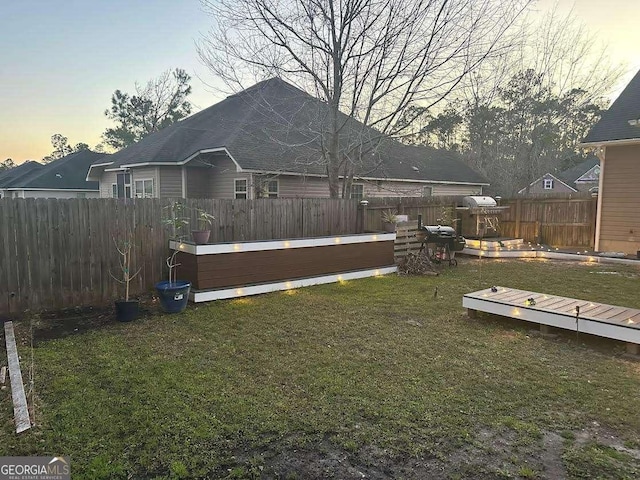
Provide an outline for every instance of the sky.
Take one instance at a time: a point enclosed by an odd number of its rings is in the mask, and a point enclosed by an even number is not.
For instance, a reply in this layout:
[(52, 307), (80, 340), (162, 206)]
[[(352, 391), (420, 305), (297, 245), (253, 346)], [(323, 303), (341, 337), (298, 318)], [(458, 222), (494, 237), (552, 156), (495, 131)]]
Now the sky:
[[(18, 164), (28, 159), (39, 160), (52, 151), (50, 139), (53, 134), (60, 133), (68, 137), (70, 144), (84, 142), (92, 147), (100, 142), (102, 132), (113, 124), (103, 115), (116, 88), (132, 93), (136, 82), (143, 84), (168, 69), (183, 68), (192, 76), (193, 93), (189, 98), (196, 111), (216, 103), (223, 97), (209, 86), (216, 81), (198, 59), (195, 43), (209, 28), (212, 20), (202, 9), (198, 0), (22, 0), (13, 2), (3, 1), (0, 7), (0, 161), (10, 157)], [(640, 0), (537, 0), (536, 11), (543, 12), (558, 2), (561, 13), (571, 11), (601, 41), (608, 44), (611, 62), (625, 62), (628, 72), (621, 80), (618, 93), (640, 67), (637, 26), (640, 22)]]

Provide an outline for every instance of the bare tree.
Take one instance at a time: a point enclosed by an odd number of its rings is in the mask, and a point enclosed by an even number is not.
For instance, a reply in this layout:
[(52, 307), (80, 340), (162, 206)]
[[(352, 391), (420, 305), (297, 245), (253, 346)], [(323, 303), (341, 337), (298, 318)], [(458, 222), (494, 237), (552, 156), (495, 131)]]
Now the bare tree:
[[(363, 175), (355, 168), (365, 165), (363, 158), (376, 150), (385, 135), (398, 135), (398, 120), (413, 102), (429, 108), (442, 101), (488, 58), (502, 53), (509, 45), (506, 35), (532, 0), (342, 0), (203, 0), (204, 7), (214, 18), (214, 27), (198, 44), (199, 55), (213, 73), (235, 92), (260, 79), (277, 76), (313, 94), (326, 104), (326, 109), (320, 109), (322, 131), (318, 132), (319, 157), (328, 175), (331, 198), (348, 195), (354, 174)], [(361, 122), (359, 130), (348, 120), (352, 117)], [(344, 180), (341, 193), (339, 184), (341, 176)]]

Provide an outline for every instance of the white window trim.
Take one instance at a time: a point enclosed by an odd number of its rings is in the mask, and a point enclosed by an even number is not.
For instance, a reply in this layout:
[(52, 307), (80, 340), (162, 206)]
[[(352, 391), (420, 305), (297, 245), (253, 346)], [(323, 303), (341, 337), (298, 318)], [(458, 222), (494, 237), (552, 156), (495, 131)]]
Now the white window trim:
[[(423, 185), (422, 191), (421, 193), (422, 197), (432, 197), (433, 195), (433, 190), (434, 190), (432, 185), (425, 185), (424, 187)], [(429, 195), (425, 195), (425, 190), (428, 189), (429, 189)]]
[[(546, 190), (552, 190), (554, 186), (553, 183), (553, 179), (549, 178), (545, 178), (544, 180), (543, 178), (543, 189)], [(548, 185), (550, 186), (547, 186)]]
[[(275, 193), (276, 197), (274, 198), (279, 198), (280, 187), (279, 184), (279, 179), (270, 179), (272, 180), (267, 180), (265, 183), (267, 188), (266, 192), (267, 196), (266, 198), (271, 198), (271, 195)], [(276, 190), (277, 191), (273, 192), (268, 189), (269, 185), (272, 181), (276, 183)]]
[[(151, 177), (139, 178), (132, 179), (131, 192), (133, 198), (155, 198), (156, 196), (155, 179)], [(152, 190), (151, 197), (144, 197), (144, 182), (151, 182), (152, 186)], [(136, 191), (135, 186), (137, 182), (143, 182), (143, 197), (136, 197)]]
[[(354, 198), (361, 199), (365, 198), (365, 192), (364, 183), (358, 182), (354, 183), (352, 183), (351, 188), (350, 194), (350, 198)], [(358, 186), (362, 187), (362, 196), (360, 197), (353, 197), (353, 188), (354, 186)]]
[[(118, 198), (117, 195), (117, 183), (112, 183), (111, 186), (111, 193), (110, 198)], [(114, 187), (115, 189), (115, 196), (114, 193)]]
[[(246, 178), (234, 178), (233, 183), (234, 181), (234, 186), (233, 184), (234, 190), (233, 199), (238, 199), (236, 194), (245, 194), (245, 198), (249, 200), (249, 180)], [(236, 188), (236, 182), (239, 181), (244, 181), (247, 188), (243, 191), (238, 191)]]

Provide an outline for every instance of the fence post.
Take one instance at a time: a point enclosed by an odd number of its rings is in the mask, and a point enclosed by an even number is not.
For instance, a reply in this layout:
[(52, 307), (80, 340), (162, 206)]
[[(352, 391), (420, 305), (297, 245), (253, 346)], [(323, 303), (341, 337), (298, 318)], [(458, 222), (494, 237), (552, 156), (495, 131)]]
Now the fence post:
[(517, 238), (521, 237), (520, 236), (521, 213), (522, 202), (522, 198), (518, 198), (516, 201), (515, 223), (515, 232), (514, 236)]
[(356, 233), (365, 233), (366, 229), (367, 210), (368, 200), (363, 200), (358, 203), (356, 226)]
[[(598, 200), (598, 196), (594, 197), (592, 197), (590, 205), (591, 205), (590, 226), (590, 249), (595, 251), (595, 245), (596, 239), (595, 237), (596, 233), (597, 213)], [(599, 196), (602, 193), (598, 192)]]

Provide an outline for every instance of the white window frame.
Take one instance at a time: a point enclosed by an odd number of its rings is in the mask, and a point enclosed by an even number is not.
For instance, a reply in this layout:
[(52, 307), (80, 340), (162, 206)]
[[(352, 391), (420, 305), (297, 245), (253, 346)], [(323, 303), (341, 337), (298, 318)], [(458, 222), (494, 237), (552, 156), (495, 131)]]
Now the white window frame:
[[(137, 179), (137, 178), (132, 181), (133, 184), (132, 193), (133, 198), (155, 198), (155, 182), (153, 178), (143, 178)], [(146, 181), (151, 183), (151, 194), (147, 196), (145, 185)], [(137, 186), (138, 182), (142, 182), (142, 195), (138, 197)]]
[[(234, 181), (234, 199), (249, 199), (249, 182), (247, 178), (235, 178)], [(238, 190), (237, 187), (237, 182), (245, 182), (245, 190)], [(244, 195), (244, 198), (239, 198), (238, 195)]]
[[(114, 196), (113, 183), (112, 186), (112, 196), (115, 198), (132, 198), (133, 194), (133, 184), (132, 186), (133, 176), (129, 170), (124, 172), (116, 172), (116, 184), (115, 194)], [(123, 183), (124, 193), (124, 197), (118, 197), (117, 192), (117, 181), (118, 175), (129, 175), (129, 183)], [(127, 187), (129, 191), (127, 196)]]
[[(427, 185), (428, 186), (423, 186), (422, 191), (422, 197), (429, 197), (433, 196), (433, 186)], [(426, 193), (428, 190), (428, 194)]]
[[(364, 199), (364, 183), (352, 183), (350, 193), (350, 198), (355, 199), (361, 200)], [(354, 196), (354, 187), (361, 187), (361, 194), (356, 196)]]
[(111, 198), (118, 198), (117, 195), (117, 183), (113, 183), (111, 184), (112, 188), (111, 193)]
[[(265, 180), (263, 184), (265, 189), (263, 191), (263, 198), (278, 198), (279, 196), (279, 180), (277, 179), (273, 179), (269, 180)], [(269, 189), (270, 185), (270, 184), (275, 182), (276, 186), (275, 191)]]
[(545, 178), (544, 180), (543, 178), (543, 189), (546, 190), (552, 190), (554, 184), (553, 179), (549, 178)]

